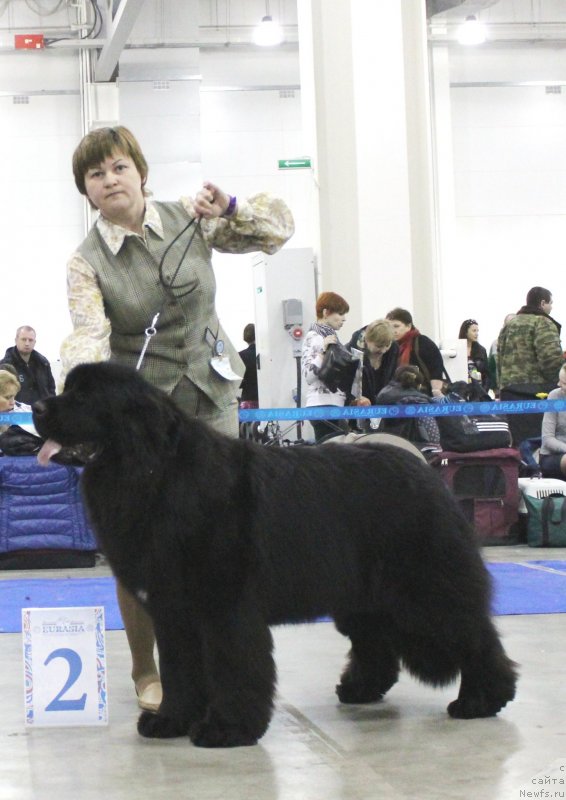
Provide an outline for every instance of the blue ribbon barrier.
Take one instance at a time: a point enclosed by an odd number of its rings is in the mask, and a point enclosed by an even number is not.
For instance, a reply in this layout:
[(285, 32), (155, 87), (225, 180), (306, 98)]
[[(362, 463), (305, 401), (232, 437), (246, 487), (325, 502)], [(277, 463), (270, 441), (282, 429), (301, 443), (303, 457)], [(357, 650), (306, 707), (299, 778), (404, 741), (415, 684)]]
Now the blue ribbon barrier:
[(375, 418), (431, 417), (473, 415), (502, 415), (528, 413), (542, 413), (546, 411), (566, 411), (566, 400), (540, 400), (514, 401), (413, 404), (402, 405), (327, 407), (256, 409), (240, 409), (239, 418), (241, 422), (285, 420), (348, 419)]
[[(416, 404), (412, 405), (402, 405), (326, 407), (256, 409), (239, 409), (239, 418), (241, 422), (281, 420), (344, 419), (379, 418), (430, 417), (472, 415), (477, 416), (497, 414), (502, 415), (528, 413), (543, 413), (547, 411), (561, 412), (566, 410), (566, 400), (536, 400), (520, 401), (512, 401)], [(0, 425), (16, 425), (33, 424), (32, 414), (28, 412), (0, 412)]]
[(29, 425), (33, 424), (32, 413), (30, 412), (8, 412), (4, 413), (0, 413), (0, 424), (17, 425)]

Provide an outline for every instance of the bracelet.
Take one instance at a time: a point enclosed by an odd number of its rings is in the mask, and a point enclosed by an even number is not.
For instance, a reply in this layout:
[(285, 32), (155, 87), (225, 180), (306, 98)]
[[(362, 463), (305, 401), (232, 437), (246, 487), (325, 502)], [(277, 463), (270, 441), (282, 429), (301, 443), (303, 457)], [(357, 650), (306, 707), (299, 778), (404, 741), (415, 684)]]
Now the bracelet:
[(237, 204), (237, 200), (236, 196), (229, 196), (230, 198), (228, 206), (224, 212), (221, 216), (224, 217), (231, 217), (234, 213)]

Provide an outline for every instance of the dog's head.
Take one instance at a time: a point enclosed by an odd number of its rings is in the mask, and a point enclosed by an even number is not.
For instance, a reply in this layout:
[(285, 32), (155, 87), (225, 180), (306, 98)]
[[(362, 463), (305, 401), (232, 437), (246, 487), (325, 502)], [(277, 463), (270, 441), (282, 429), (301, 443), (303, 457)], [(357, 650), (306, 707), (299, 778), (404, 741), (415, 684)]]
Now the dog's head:
[(47, 441), (38, 458), (44, 464), (61, 449), (82, 447), (97, 455), (110, 452), (121, 458), (135, 452), (141, 460), (148, 450), (166, 455), (173, 445), (181, 413), (170, 399), (161, 391), (152, 386), (133, 369), (110, 362), (79, 365), (69, 372), (62, 394), (36, 402), (33, 407), (34, 424), (41, 437)]

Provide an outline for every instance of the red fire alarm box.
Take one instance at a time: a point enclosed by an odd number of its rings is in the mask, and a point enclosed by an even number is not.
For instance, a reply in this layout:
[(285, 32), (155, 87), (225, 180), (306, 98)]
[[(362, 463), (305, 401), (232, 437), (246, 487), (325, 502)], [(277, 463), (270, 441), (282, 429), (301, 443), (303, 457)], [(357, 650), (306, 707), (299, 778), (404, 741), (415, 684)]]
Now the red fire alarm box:
[(21, 35), (15, 35), (15, 49), (42, 49), (45, 47), (43, 34), (25, 34)]

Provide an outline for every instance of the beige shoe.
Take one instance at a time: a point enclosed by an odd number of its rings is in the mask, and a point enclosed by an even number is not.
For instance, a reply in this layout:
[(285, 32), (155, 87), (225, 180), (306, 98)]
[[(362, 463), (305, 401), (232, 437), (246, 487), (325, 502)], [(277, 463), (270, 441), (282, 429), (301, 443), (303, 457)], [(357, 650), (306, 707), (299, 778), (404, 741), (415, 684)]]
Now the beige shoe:
[(159, 710), (160, 705), (162, 701), (162, 686), (160, 681), (155, 681), (150, 683), (139, 693), (136, 687), (136, 692), (138, 695), (138, 705), (141, 709), (155, 713)]

